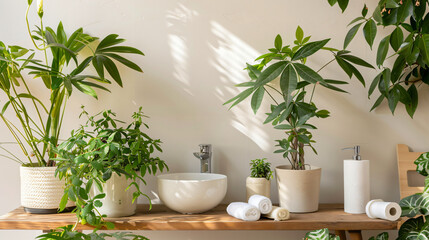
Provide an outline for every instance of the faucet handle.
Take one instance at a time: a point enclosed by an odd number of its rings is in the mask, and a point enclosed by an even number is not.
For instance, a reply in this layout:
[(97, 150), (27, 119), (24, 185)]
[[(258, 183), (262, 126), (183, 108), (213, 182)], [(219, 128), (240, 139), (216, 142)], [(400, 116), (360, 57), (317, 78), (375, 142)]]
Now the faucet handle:
[(211, 152), (211, 144), (199, 144), (201, 154), (202, 153), (207, 153)]

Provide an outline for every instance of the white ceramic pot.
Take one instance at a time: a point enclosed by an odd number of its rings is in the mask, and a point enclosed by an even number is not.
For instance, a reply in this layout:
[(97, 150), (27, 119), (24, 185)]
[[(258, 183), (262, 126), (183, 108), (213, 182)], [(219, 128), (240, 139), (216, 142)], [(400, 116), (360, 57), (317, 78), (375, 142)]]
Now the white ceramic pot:
[[(114, 172), (110, 179), (103, 183), (103, 190), (106, 195), (105, 198), (99, 200), (104, 204), (98, 210), (101, 214), (105, 214), (109, 217), (121, 217), (130, 216), (135, 214), (137, 205), (137, 200), (132, 204), (133, 194), (136, 190), (135, 186), (131, 186), (128, 190), (126, 190), (129, 185), (132, 181), (131, 179), (127, 179), (125, 175), (120, 176)], [(93, 190), (92, 194), (96, 195), (101, 194), (97, 187), (93, 186), (92, 190)]]
[[(28, 213), (57, 213), (64, 191), (64, 187), (65, 183), (64, 180), (59, 180), (59, 178), (55, 177), (55, 173), (56, 167), (20, 167), (21, 188), (21, 204)], [(69, 201), (66, 207), (71, 207), (75, 206), (74, 202)]]
[(270, 198), (270, 192), (271, 180), (269, 180), (265, 178), (261, 178), (247, 177), (246, 182), (246, 192), (247, 200), (253, 195), (257, 194), (258, 195), (267, 196), (265, 197)]
[(320, 186), (321, 172), (321, 168), (313, 166), (306, 167), (306, 170), (292, 170), (290, 166), (285, 165), (276, 167), (276, 176), (279, 194), (279, 198), (280, 206), (285, 208), (292, 212), (298, 213), (313, 212), (318, 211)]

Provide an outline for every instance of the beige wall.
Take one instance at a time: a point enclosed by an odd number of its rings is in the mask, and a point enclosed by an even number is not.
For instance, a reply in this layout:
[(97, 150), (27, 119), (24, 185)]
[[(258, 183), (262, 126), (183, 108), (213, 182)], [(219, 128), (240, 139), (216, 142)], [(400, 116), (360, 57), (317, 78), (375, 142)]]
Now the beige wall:
[[(124, 119), (141, 105), (149, 116), (150, 134), (162, 139), (164, 152), (161, 156), (165, 159), (173, 172), (199, 171), (199, 163), (192, 155), (200, 143), (212, 143), (214, 150), (214, 171), (228, 175), (229, 188), (225, 202), (245, 199), (245, 179), (249, 173), (248, 164), (250, 159), (266, 157), (276, 166), (286, 162), (273, 152), (274, 140), (282, 137), (281, 132), (273, 130), (271, 126), (260, 124), (264, 118), (263, 111), (254, 116), (247, 101), (230, 111), (221, 104), (239, 92), (233, 85), (247, 80), (243, 67), (272, 45), (275, 34), (281, 33), (285, 41), (292, 42), (297, 24), (316, 40), (331, 38), (330, 46), (341, 48), (346, 31), (346, 24), (360, 13), (364, 1), (351, 1), (349, 9), (342, 16), (338, 7), (331, 8), (325, 0), (310, 1), (274, 0), (267, 1), (221, 0), (214, 1), (200, 0), (177, 1), (173, 0), (130, 0), (114, 1), (110, 0), (74, 1), (45, 1), (45, 24), (55, 26), (60, 19), (68, 32), (82, 26), (90, 34), (101, 37), (111, 33), (117, 33), (128, 40), (128, 44), (137, 47), (146, 53), (145, 57), (131, 57), (144, 68), (145, 74), (138, 74), (123, 68), (124, 88), (111, 87), (112, 94), (101, 93), (98, 101), (78, 93), (74, 93), (69, 104), (63, 131), (63, 138), (80, 122), (77, 118), (81, 104), (85, 104), (88, 110), (93, 112), (110, 107)], [(319, 88), (315, 96), (318, 106), (331, 110), (332, 118), (313, 121), (319, 128), (315, 133), (319, 155), (307, 154), (308, 161), (323, 168), (321, 192), (321, 203), (343, 202), (342, 177), (342, 160), (351, 157), (352, 152), (341, 152), (341, 148), (357, 144), (361, 145), (363, 158), (371, 160), (371, 193), (373, 198), (381, 198), (388, 201), (399, 201), (399, 196), (395, 144), (406, 143), (418, 151), (427, 150), (429, 126), (427, 122), (427, 95), (420, 98), (420, 106), (413, 120), (408, 117), (401, 105), (393, 117), (385, 104), (374, 112), (368, 113), (375, 99), (367, 100), (367, 91), (354, 79), (350, 84), (344, 88), (352, 94), (340, 94)], [(263, 231), (257, 232), (234, 231), (208, 232), (165, 232), (145, 232), (152, 239), (253, 239), (268, 237), (272, 239), (299, 239), (304, 232)], [(16, 44), (32, 47), (25, 31), (24, 15), (26, 0), (16, 1), (3, 1), (0, 10), (0, 20), (3, 24), (0, 33), (0, 39), (8, 44)], [(4, 159), (0, 159), (0, 214), (4, 214), (19, 205), (19, 165)], [(356, 54), (374, 63), (375, 58), (360, 33), (349, 48)], [(40, 233), (36, 231), (0, 231), (0, 239), (30, 239)], [(328, 78), (345, 80), (347, 76), (336, 67), (330, 66), (322, 73)], [(319, 54), (308, 63), (316, 68), (321, 66), (330, 59), (330, 55)], [(10, 141), (10, 133), (1, 127), (0, 141)], [(376, 74), (376, 70), (363, 70), (368, 83)], [(148, 189), (155, 189), (154, 179), (149, 179)], [(277, 202), (277, 192), (272, 184), (273, 199)], [(38, 94), (44, 95), (44, 89), (40, 86)], [(376, 1), (367, 1), (368, 5), (373, 6)], [(423, 86), (420, 92), (427, 92), (427, 88)], [(33, 86), (37, 88), (40, 82), (35, 82)], [(34, 15), (30, 20), (35, 23)]]

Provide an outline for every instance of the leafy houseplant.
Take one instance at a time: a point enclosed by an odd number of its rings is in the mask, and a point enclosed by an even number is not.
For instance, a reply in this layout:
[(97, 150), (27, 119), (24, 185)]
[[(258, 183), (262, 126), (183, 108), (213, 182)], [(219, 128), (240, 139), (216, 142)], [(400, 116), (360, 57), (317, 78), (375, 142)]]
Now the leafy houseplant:
[[(393, 115), (399, 102), (406, 106), (405, 107), (410, 117), (413, 117), (418, 105), (418, 88), (425, 85), (429, 84), (429, 15), (426, 10), (428, 0), (379, 0), (377, 5), (372, 14), (367, 18), (368, 9), (365, 5), (362, 11), (362, 15), (351, 21), (349, 25), (353, 25), (347, 33), (344, 43), (344, 48), (346, 48), (357, 33), (360, 27), (363, 26), (363, 34), (368, 45), (372, 48), (377, 32), (377, 26), (390, 27), (389, 34), (385, 35), (378, 45), (376, 60), (377, 65), (381, 72), (375, 77), (370, 86), (368, 92), (368, 98), (377, 90), (380, 94), (378, 98), (371, 109), (372, 110), (376, 108), (386, 99)], [(385, 61), (388, 57), (394, 59), (393, 65), (385, 66)], [(336, 1), (328, 0), (332, 6)], [(348, 4), (343, 4), (343, 12), (346, 8)]]
[[(43, 15), (43, 1), (39, 1), (37, 12), (40, 18), (40, 26), (36, 26), (36, 30), (31, 31), (28, 19), (29, 11), (33, 1), (29, 0), (26, 15), (27, 30), (36, 49), (34, 50), (14, 45), (8, 46), (0, 41), (0, 88), (7, 100), (1, 107), (0, 118), (11, 133), (26, 159), (22, 159), (7, 148), (0, 145), (1, 149), (5, 151), (1, 156), (11, 159), (21, 164), (21, 203), (28, 212), (42, 211), (46, 213), (56, 212), (63, 193), (53, 190), (62, 188), (45, 188), (43, 181), (62, 186), (60, 181), (54, 177), (55, 154), (51, 148), (57, 146), (68, 99), (74, 91), (79, 91), (96, 98), (95, 88), (109, 91), (102, 84), (111, 84), (112, 80), (122, 87), (122, 80), (116, 64), (113, 60), (137, 71), (142, 72), (140, 67), (121, 55), (125, 53), (144, 55), (139, 49), (118, 45), (125, 41), (115, 34), (111, 34), (104, 38), (97, 44), (97, 38), (84, 33), (81, 27), (68, 36), (61, 21), (55, 30), (49, 27), (44, 27), (42, 19)], [(33, 94), (34, 90), (31, 86), (45, 87), (50, 94), (50, 99), (41, 99)], [(81, 61), (78, 57), (86, 49), (93, 53)], [(40, 84), (32, 85), (25, 75), (29, 74), (34, 80), (38, 80)], [(49, 195), (49, 201), (37, 200), (42, 196)], [(85, 72), (91, 68), (95, 70), (96, 75), (92, 75)], [(110, 77), (105, 74), (106, 69)], [(36, 59), (40, 55), (42, 59)]]
[[(162, 152), (159, 139), (153, 139), (143, 132), (142, 127), (148, 127), (143, 121), (144, 116), (141, 109), (132, 115), (133, 121), (128, 125), (121, 127), (122, 121), (115, 119), (116, 114), (109, 110), (90, 117), (84, 109), (82, 114), (88, 116), (87, 124), (76, 131), (72, 132), (71, 137), (62, 143), (55, 149), (57, 165), (57, 173), (61, 179), (65, 179), (66, 184), (60, 207), (61, 211), (68, 200), (76, 202), (76, 208), (75, 212), (78, 219), (82, 224), (88, 224), (98, 227), (104, 226), (108, 228), (113, 228), (111, 223), (104, 221), (105, 216), (102, 211), (103, 201), (109, 201), (109, 190), (102, 186), (114, 176), (118, 175), (130, 180), (129, 185), (124, 188), (115, 189), (115, 191), (129, 191), (133, 204), (139, 195), (148, 196), (141, 192), (137, 181), (140, 179), (145, 184), (144, 177), (146, 173), (153, 174), (168, 168), (164, 161), (152, 155), (157, 151)], [(99, 194), (92, 194), (91, 188), (99, 189)], [(134, 193), (130, 188), (134, 187)]]
[[(310, 131), (317, 128), (307, 121), (315, 117), (324, 118), (329, 117), (329, 110), (319, 110), (313, 100), (314, 93), (316, 86), (320, 85), (329, 89), (341, 92), (346, 92), (337, 86), (348, 82), (336, 80), (325, 79), (318, 73), (331, 63), (335, 61), (342, 67), (350, 78), (354, 75), (364, 86), (364, 78), (354, 64), (371, 68), (372, 66), (363, 60), (353, 55), (348, 51), (325, 47), (330, 39), (326, 39), (309, 43), (310, 36), (305, 37), (302, 29), (298, 27), (295, 34), (296, 38), (293, 46), (289, 45), (284, 46), (280, 34), (275, 38), (274, 48), (270, 48), (268, 53), (262, 55), (255, 60), (260, 62), (254, 65), (247, 64), (250, 81), (236, 85), (240, 87), (245, 87), (245, 90), (225, 103), (232, 103), (231, 108), (252, 95), (250, 104), (255, 114), (260, 107), (265, 96), (269, 97), (273, 102), (267, 117), (264, 123), (272, 123), (276, 129), (283, 130), (288, 137), (277, 141), (279, 149), (274, 153), (281, 153), (290, 162), (290, 167), (283, 167), (295, 170), (306, 170), (306, 164), (304, 154), (304, 148), (309, 147), (316, 153), (315, 148), (311, 145), (315, 142)], [(321, 50), (333, 53), (333, 59), (316, 71), (306, 65), (308, 58)], [(299, 180), (291, 186), (297, 191), (308, 188), (300, 185), (302, 181)], [(314, 169), (314, 183), (320, 180), (320, 169)], [(280, 203), (291, 211), (296, 211), (287, 203), (283, 203), (281, 198)], [(303, 211), (316, 211), (318, 203), (312, 203), (313, 207)], [(273, 85), (272, 81), (280, 76), (280, 86)], [(308, 196), (308, 198), (318, 200), (318, 192), (316, 196)], [(311, 191), (315, 194), (320, 187)], [(279, 173), (279, 166), (275, 171)]]
[(271, 163), (267, 162), (265, 157), (262, 159), (257, 159), (251, 160), (250, 166), (251, 174), (246, 180), (246, 194), (248, 199), (253, 195), (257, 194), (258, 195), (262, 195), (270, 198), (270, 188), (272, 175), (272, 171), (270, 167)]
[(80, 232), (73, 231), (73, 225), (67, 225), (69, 226), (62, 227), (45, 234), (41, 235), (36, 238), (38, 240), (50, 240), (54, 239), (69, 240), (102, 240), (108, 238), (108, 239), (125, 240), (148, 240), (148, 238), (138, 235), (132, 234), (127, 232), (103, 233), (98, 234), (95, 230), (91, 233), (87, 234)]
[[(29, 11), (33, 1), (29, 0), (26, 15), (28, 32), (36, 50), (29, 49), (15, 45), (7, 46), (0, 41), (0, 88), (9, 100), (3, 104), (0, 117), (9, 130), (25, 156), (27, 161), (22, 160), (5, 148), (0, 147), (10, 154), (9, 158), (27, 166), (52, 166), (56, 163), (50, 159), (56, 157), (48, 145), (57, 146), (67, 101), (74, 89), (97, 98), (94, 88), (97, 88), (108, 91), (102, 84), (110, 84), (111, 82), (105, 73), (105, 69), (118, 85), (122, 86), (122, 79), (114, 60), (134, 70), (142, 72), (141, 67), (120, 55), (126, 53), (144, 55), (140, 50), (130, 47), (117, 45), (125, 41), (114, 34), (109, 35), (96, 44), (97, 38), (84, 33), (81, 27), (68, 36), (65, 31), (61, 22), (55, 30), (49, 27), (44, 27), (42, 19), (43, 15), (43, 2), (41, 1), (38, 7), (38, 14), (40, 18), (40, 26), (35, 30), (31, 32), (28, 17)], [(46, 105), (46, 101), (35, 96), (30, 88), (24, 72), (43, 82), (37, 86), (45, 86), (50, 93), (49, 105)], [(78, 55), (85, 49), (91, 49), (92, 55), (79, 62)], [(6, 111), (11, 108), (16, 119), (8, 119)], [(97, 75), (83, 73), (88, 68), (95, 68)], [(38, 52), (42, 55), (43, 59), (35, 59)], [(31, 110), (36, 111), (36, 116), (30, 115)], [(13, 124), (18, 121), (20, 125)]]
[(264, 178), (268, 180), (270, 180), (272, 177), (272, 171), (270, 167), (272, 163), (266, 162), (266, 158), (262, 158), (264, 159), (257, 159), (251, 160), (250, 167), (251, 165), (251, 176), (249, 177), (258, 178)]

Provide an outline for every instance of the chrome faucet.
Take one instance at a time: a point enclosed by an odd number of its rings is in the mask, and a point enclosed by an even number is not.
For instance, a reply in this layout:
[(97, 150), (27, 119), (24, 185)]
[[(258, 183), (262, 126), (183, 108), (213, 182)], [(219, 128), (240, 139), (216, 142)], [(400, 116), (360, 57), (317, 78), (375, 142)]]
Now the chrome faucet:
[(193, 153), (196, 158), (200, 159), (201, 166), (200, 171), (202, 173), (211, 173), (211, 159), (212, 155), (211, 148), (211, 144), (201, 144), (199, 145), (200, 149), (200, 152), (195, 152)]

